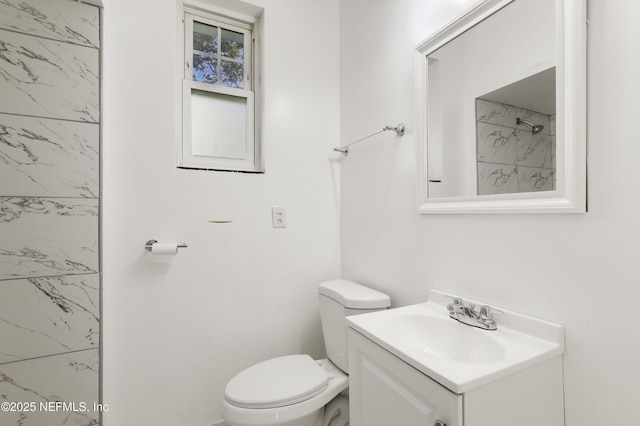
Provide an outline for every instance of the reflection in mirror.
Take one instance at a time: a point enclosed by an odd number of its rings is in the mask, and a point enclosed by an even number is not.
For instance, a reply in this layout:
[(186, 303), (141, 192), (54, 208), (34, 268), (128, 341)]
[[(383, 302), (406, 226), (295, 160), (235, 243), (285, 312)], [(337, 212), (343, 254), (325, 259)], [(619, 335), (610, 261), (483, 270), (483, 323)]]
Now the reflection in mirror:
[(457, 213), (581, 213), (586, 211), (586, 0), (483, 0), (443, 29), (428, 38), (416, 48), (416, 114), (418, 211), (424, 214)]
[(477, 195), (516, 193), (555, 190), (556, 163), (555, 148), (555, 66), (546, 70), (476, 98)]
[[(515, 0), (434, 51), (427, 55), (428, 105), (428, 194), (431, 198), (489, 195), (553, 190), (555, 174), (552, 165), (556, 154), (552, 152), (550, 129), (550, 116), (555, 114), (555, 0)], [(525, 122), (540, 124), (546, 129), (533, 135)], [(521, 124), (516, 123), (517, 118), (521, 118)]]

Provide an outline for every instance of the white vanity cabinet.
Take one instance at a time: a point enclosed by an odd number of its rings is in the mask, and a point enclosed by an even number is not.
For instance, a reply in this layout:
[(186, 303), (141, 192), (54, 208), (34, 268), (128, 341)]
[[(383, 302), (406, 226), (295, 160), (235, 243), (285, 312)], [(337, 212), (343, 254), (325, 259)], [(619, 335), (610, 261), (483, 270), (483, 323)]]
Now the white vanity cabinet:
[(445, 426), (463, 426), (463, 396), (455, 394), (356, 331), (349, 329), (349, 356), (350, 426), (388, 426), (392, 425), (413, 426), (432, 426), (439, 420)]
[(506, 376), (458, 394), (446, 388), (412, 365), (357, 331), (350, 327), (349, 338), (350, 426), (387, 426), (391, 425), (412, 426), (564, 426), (562, 372), (562, 357), (558, 356), (541, 362)]

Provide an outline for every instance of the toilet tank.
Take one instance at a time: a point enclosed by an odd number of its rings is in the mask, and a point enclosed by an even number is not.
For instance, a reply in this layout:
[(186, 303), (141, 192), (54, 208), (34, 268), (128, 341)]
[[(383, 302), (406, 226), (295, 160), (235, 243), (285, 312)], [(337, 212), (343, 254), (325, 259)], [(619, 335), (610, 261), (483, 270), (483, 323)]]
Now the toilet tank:
[(348, 366), (347, 325), (344, 317), (382, 310), (390, 306), (390, 297), (385, 294), (348, 280), (339, 279), (325, 282), (319, 285), (320, 313), (324, 339), (328, 358), (337, 366), (346, 373), (348, 373)]

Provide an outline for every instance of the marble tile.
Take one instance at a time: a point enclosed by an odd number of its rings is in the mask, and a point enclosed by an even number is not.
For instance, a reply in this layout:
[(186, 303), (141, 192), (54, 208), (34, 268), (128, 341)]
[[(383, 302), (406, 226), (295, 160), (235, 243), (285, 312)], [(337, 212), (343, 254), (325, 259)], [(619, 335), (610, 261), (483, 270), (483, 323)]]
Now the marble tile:
[(514, 193), (518, 192), (518, 168), (515, 166), (486, 163), (478, 163), (478, 195), (502, 194), (507, 193)]
[(36, 278), (0, 281), (0, 334), (2, 341), (0, 348), (0, 364), (8, 362), (99, 347), (99, 274), (89, 275)]
[(530, 131), (524, 130), (516, 130), (517, 140), (517, 160), (516, 164), (530, 167), (547, 168), (552, 168), (552, 144), (550, 136), (540, 133), (534, 135)]
[(0, 279), (8, 279), (83, 274), (98, 272), (98, 199), (39, 198), (17, 197), (0, 197)]
[(47, 119), (0, 114), (0, 196), (16, 196), (73, 197), (85, 197), (96, 198), (99, 194), (99, 124)]
[[(12, 411), (0, 411), (0, 425), (8, 426), (96, 426), (99, 420), (99, 412), (94, 409), (99, 397), (99, 355), (97, 349), (75, 352), (49, 357), (0, 365), (0, 402), (14, 402), (33, 403), (34, 410)], [(67, 402), (67, 407), (60, 405), (56, 408), (55, 402)]]
[(518, 141), (513, 128), (506, 127), (478, 122), (477, 125), (477, 158), (478, 162), (498, 163), (515, 165), (518, 153)]
[(527, 167), (518, 167), (519, 181), (518, 185), (519, 189), (519, 192), (527, 192), (550, 191), (555, 190), (555, 179), (553, 170)]
[(476, 120), (480, 122), (499, 125), (514, 128), (516, 125), (516, 108), (508, 105), (476, 98)]
[(99, 55), (97, 49), (35, 37), (4, 30), (0, 30), (0, 104), (0, 112), (14, 114), (92, 122), (99, 122)]
[[(555, 188), (555, 114), (551, 116), (528, 110), (494, 102), (477, 99), (476, 103), (477, 129), (478, 193), (482, 195), (552, 190)], [(516, 125), (517, 117), (535, 124), (543, 124), (543, 132), (534, 135), (528, 125)]]
[(97, 7), (74, 1), (46, 0), (0, 0), (0, 29), (6, 29), (21, 32), (32, 35), (93, 47), (99, 47), (99, 11)]

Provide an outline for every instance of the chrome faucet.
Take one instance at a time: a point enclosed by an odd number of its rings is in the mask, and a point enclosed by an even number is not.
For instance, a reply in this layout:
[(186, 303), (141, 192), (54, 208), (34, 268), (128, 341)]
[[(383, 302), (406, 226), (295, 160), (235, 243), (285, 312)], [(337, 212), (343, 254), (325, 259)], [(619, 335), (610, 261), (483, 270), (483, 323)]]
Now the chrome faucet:
[(494, 309), (487, 305), (481, 305), (477, 311), (474, 304), (470, 304), (466, 305), (462, 298), (452, 297), (453, 301), (447, 305), (450, 317), (464, 324), (487, 330), (497, 330), (497, 325), (493, 317), (493, 313), (503, 313), (501, 311)]

